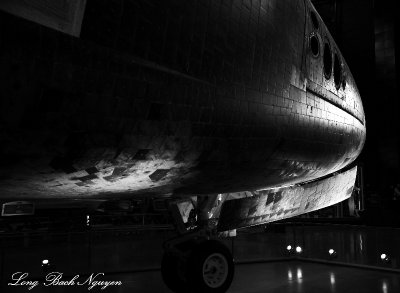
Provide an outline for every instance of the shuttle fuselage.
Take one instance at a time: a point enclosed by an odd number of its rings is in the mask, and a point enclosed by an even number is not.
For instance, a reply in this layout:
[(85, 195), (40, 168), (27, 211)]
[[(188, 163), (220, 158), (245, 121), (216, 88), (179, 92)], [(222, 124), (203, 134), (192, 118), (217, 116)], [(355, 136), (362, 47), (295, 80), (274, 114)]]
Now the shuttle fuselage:
[(360, 96), (350, 71), (333, 39), (309, 1), (267, 1), (243, 3), (212, 1), (147, 1), (130, 1), (123, 11), (109, 3), (107, 7), (88, 2), (84, 16), (80, 38), (72, 37), (4, 13), (0, 16), (1, 30), (1, 97), (0, 196), (5, 199), (54, 198), (117, 198), (136, 195), (208, 194), (254, 190), (290, 185), (316, 179), (344, 168), (356, 159), (363, 147), (366, 133), (364, 113)]

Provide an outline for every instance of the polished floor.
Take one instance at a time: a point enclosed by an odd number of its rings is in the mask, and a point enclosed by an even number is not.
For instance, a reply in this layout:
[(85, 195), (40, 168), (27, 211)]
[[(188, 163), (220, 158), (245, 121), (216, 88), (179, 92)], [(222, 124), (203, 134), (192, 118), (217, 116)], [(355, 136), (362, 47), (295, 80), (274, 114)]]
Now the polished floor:
[[(330, 266), (322, 264), (294, 261), (282, 261), (265, 263), (236, 265), (235, 278), (228, 293), (298, 293), (302, 292), (311, 293), (332, 292), (349, 293), (359, 292), (366, 293), (391, 293), (400, 292), (400, 274), (371, 270), (339, 266)], [(103, 290), (98, 286), (89, 291), (87, 286), (52, 286), (46, 287), (39, 285), (29, 291), (26, 286), (6, 286), (2, 292), (96, 292), (129, 293), (133, 292), (142, 293), (166, 293), (170, 292), (163, 283), (159, 271), (147, 271), (149, 272), (114, 274), (106, 274), (101, 280), (122, 281), (122, 286), (110, 286)]]
[[(328, 249), (335, 249), (337, 256), (333, 261), (345, 264), (364, 265), (396, 270), (400, 271), (400, 229), (335, 226), (298, 226), (282, 225), (265, 230), (242, 232), (237, 237), (224, 240), (237, 262), (250, 262), (254, 264), (237, 264), (234, 281), (229, 291), (231, 293), (308, 292), (375, 292), (383, 293), (392, 292), (400, 293), (400, 274), (380, 271), (289, 260), (295, 255), (287, 253), (286, 245), (299, 245), (303, 248), (302, 258), (329, 262)], [(163, 284), (159, 270), (163, 251), (162, 242), (172, 237), (171, 231), (140, 231), (124, 229), (100, 231), (96, 230), (76, 233), (21, 233), (14, 236), (0, 238), (0, 292), (53, 292), (57, 293), (72, 292), (148, 293), (153, 292), (170, 292)], [(99, 280), (122, 281), (122, 286), (110, 286), (103, 290), (98, 287), (88, 290), (87, 284), (81, 286), (64, 284), (45, 286), (41, 283), (29, 290), (27, 285), (9, 286), (8, 282), (14, 272), (26, 272), (30, 274), (23, 281), (38, 281), (45, 275), (40, 264), (46, 259), (50, 261), (52, 271), (63, 272), (62, 281), (66, 281), (79, 274), (79, 281), (83, 282), (92, 273), (105, 272)], [(380, 258), (382, 253), (388, 254), (390, 261), (382, 262)], [(287, 261), (271, 262), (278, 259)], [(270, 261), (262, 263), (265, 259)]]

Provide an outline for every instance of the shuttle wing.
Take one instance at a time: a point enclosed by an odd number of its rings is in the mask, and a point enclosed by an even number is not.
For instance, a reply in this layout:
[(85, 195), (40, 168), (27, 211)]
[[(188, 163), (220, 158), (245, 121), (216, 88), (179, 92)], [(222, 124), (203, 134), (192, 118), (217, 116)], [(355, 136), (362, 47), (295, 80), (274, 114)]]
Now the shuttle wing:
[(219, 231), (224, 231), (267, 223), (300, 215), (309, 212), (324, 208), (340, 202), (350, 197), (352, 193), (356, 178), (357, 170), (357, 166), (347, 171), (324, 179), (303, 184), (304, 185), (287, 187), (256, 192), (254, 196), (224, 201), (217, 226)]

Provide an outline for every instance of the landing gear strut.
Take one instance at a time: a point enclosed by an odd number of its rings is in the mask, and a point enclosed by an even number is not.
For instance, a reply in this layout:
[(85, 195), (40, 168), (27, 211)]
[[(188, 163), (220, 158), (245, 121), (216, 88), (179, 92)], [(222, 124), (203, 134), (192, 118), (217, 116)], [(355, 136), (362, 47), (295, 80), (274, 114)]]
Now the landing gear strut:
[(177, 230), (180, 235), (173, 239), (168, 240), (164, 245), (165, 251), (162, 261), (161, 270), (163, 279), (168, 288), (177, 293), (223, 293), (227, 291), (230, 286), (233, 279), (234, 271), (234, 267), (232, 255), (228, 248), (215, 239), (222, 234), (216, 230), (216, 222), (211, 220), (210, 215), (217, 217), (219, 211), (221, 207), (222, 195), (213, 195), (203, 198), (187, 198), (171, 203), (170, 210), (174, 218)]

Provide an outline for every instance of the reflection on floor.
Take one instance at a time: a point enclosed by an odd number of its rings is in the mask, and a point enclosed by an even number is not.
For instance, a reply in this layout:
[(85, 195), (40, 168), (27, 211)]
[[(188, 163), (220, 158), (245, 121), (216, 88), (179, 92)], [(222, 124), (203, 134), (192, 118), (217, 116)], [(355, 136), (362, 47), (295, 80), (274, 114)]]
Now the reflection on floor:
[(348, 293), (359, 292), (366, 293), (370, 292), (379, 293), (400, 292), (400, 274), (338, 266), (331, 266), (313, 263), (289, 261), (289, 262), (272, 263), (245, 265), (236, 266), (236, 277), (231, 287), (230, 293), (235, 293), (244, 292), (248, 293), (293, 292), (305, 292), (310, 293), (333, 292)]
[[(231, 287), (228, 293), (255, 293), (302, 292), (313, 293), (330, 292), (351, 293), (355, 292), (372, 293), (383, 293), (400, 292), (400, 274), (338, 266), (331, 266), (305, 262), (291, 261), (236, 265), (235, 277)], [(21, 286), (7, 286), (5, 292), (97, 292), (122, 293), (156, 293), (170, 292), (163, 284), (159, 270), (139, 273), (107, 274), (100, 279), (104, 280), (123, 281), (121, 286), (111, 286), (101, 291), (99, 287), (89, 291), (87, 286), (54, 286), (46, 287), (40, 285), (30, 290)]]

